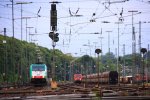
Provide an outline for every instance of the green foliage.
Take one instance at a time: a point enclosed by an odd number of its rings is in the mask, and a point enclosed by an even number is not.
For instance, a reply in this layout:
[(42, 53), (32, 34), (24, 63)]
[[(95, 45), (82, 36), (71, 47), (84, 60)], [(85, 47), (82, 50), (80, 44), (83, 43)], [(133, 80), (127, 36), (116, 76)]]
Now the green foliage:
[(117, 61), (114, 54), (111, 52), (110, 53), (106, 53), (106, 54), (102, 56), (101, 60), (102, 64), (102, 71), (107, 71), (105, 70), (109, 71), (116, 70), (117, 65), (116, 67), (116, 61)]
[[(29, 80), (29, 68), (30, 64), (35, 63), (37, 63), (37, 57), (38, 57), (36, 49), (38, 47), (33, 43), (28, 43), (25, 41), (21, 41), (11, 37), (5, 37), (1, 35), (0, 36), (0, 73), (0, 82), (2, 82), (4, 81), (2, 75), (4, 73), (6, 74), (7, 78), (7, 82), (17, 82), (19, 79), (20, 74), (22, 76), (21, 80), (23, 81), (21, 82), (28, 82)], [(65, 62), (67, 67), (66, 70), (66, 72), (69, 72), (69, 68), (68, 67), (70, 62), (73, 58), (70, 56), (64, 54), (59, 50), (49, 50), (46, 48), (39, 46), (38, 46), (43, 63), (44, 63), (47, 65), (48, 69), (48, 76), (52, 77), (51, 76), (52, 61), (54, 60), (56, 66), (59, 66), (57, 70), (61, 71), (62, 68), (64, 68), (64, 61)], [(63, 75), (58, 74), (57, 78), (58, 77), (60, 77)], [(3, 39), (4, 40), (8, 41), (5, 43), (3, 43)], [(55, 59), (52, 60), (52, 56), (54, 56)], [(63, 66), (60, 67), (60, 65), (63, 65)]]
[[(22, 41), (15, 39), (11, 37), (5, 37), (1, 35), (0, 36), (0, 82), (4, 82), (3, 73), (7, 74), (6, 75), (6, 80), (9, 82), (17, 82), (19, 78), (20, 75), (22, 75), (22, 79), (21, 77), (22, 82), (27, 82), (30, 80), (28, 79), (29, 73), (29, 68), (30, 64), (38, 62), (37, 61), (38, 55), (36, 49), (37, 48), (39, 48), (42, 61), (47, 65), (48, 69), (48, 76), (52, 77), (51, 76), (51, 72), (52, 66), (55, 67), (56, 76), (56, 80), (65, 80), (65, 77), (68, 81), (70, 77), (75, 73), (80, 73), (85, 74), (94, 73), (96, 72), (97, 64), (95, 63), (99, 62), (99, 66), (101, 73), (102, 71), (111, 70), (116, 70), (117, 59), (113, 53), (106, 53), (106, 54), (99, 57), (99, 61), (97, 61), (97, 57), (95, 58), (88, 56), (90, 55), (85, 55), (81, 57), (74, 58), (71, 56), (64, 54), (59, 50), (58, 49), (52, 50), (39, 46), (37, 46), (33, 43), (27, 43), (26, 41)], [(119, 62), (121, 64), (123, 64), (125, 59), (125, 65), (127, 66), (131, 66), (133, 62), (133, 55), (129, 54), (131, 55), (126, 55), (123, 57), (119, 57), (121, 58)], [(144, 56), (144, 60), (147, 55), (147, 63), (149, 66), (150, 60), (150, 53), (148, 50), (148, 53)], [(140, 55), (138, 54), (136, 54), (136, 64), (139, 65), (140, 61)], [(56, 63), (55, 64), (55, 66), (53, 66), (52, 62)], [(6, 43), (3, 43), (3, 40), (6, 40)], [(64, 76), (66, 73), (66, 77)]]
[(88, 55), (85, 55), (79, 58), (76, 58), (76, 59), (73, 64), (74, 65), (73, 69), (73, 73), (80, 73), (85, 74), (94, 73), (96, 71), (95, 67), (96, 63), (94, 59)]

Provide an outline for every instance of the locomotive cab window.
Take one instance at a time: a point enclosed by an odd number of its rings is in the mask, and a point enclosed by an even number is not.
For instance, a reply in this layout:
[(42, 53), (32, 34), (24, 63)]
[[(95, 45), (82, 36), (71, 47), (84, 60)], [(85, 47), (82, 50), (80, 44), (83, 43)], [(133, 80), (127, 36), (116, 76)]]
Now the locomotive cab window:
[(33, 66), (32, 69), (34, 71), (45, 71), (45, 67), (43, 66)]

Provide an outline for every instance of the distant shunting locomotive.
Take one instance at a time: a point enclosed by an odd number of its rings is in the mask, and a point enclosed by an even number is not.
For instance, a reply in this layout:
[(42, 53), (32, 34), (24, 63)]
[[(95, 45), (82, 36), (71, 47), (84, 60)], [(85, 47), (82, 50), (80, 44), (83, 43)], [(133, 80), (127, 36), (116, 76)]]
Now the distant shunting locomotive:
[(82, 79), (82, 74), (74, 74), (74, 82), (77, 83), (81, 83)]

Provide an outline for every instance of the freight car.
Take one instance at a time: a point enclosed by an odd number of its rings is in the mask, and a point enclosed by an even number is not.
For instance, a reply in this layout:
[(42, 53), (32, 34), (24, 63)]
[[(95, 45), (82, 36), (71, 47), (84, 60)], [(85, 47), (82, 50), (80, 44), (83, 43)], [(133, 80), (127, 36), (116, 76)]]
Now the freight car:
[(142, 83), (143, 81), (146, 82), (150, 82), (150, 76), (148, 75), (144, 75), (144, 78), (142, 74), (136, 74), (133, 76), (123, 76), (125, 77), (121, 76), (120, 79), (120, 83), (127, 84), (138, 83)]
[(86, 75), (83, 76), (82, 81), (83, 82), (93, 83), (97, 83), (99, 80), (99, 83), (104, 84), (117, 84), (118, 82), (118, 72), (116, 71), (106, 71), (108, 72), (99, 73), (99, 76), (98, 73)]
[(150, 82), (150, 75), (148, 75), (148, 74), (143, 76), (143, 74), (136, 74), (133, 79), (133, 82), (136, 83), (149, 82)]
[(30, 82), (35, 85), (46, 85), (47, 83), (47, 66), (44, 64), (31, 64), (30, 67), (30, 73), (29, 71), (30, 75)]
[(130, 74), (129, 76), (120, 76), (120, 83), (127, 84), (131, 84), (133, 82), (133, 78)]

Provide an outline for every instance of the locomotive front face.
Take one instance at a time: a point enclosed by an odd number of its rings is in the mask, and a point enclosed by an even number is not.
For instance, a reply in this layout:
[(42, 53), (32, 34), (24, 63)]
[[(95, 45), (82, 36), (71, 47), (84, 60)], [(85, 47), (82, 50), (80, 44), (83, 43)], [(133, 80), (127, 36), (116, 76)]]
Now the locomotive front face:
[(32, 78), (44, 78), (44, 76), (43, 71), (32, 71)]
[(31, 78), (38, 78), (36, 79), (41, 78), (46, 78), (46, 74), (47, 70), (45, 65), (39, 64), (41, 65), (32, 65), (32, 68), (30, 74), (31, 74)]
[(30, 67), (30, 82), (37, 85), (46, 85), (47, 81), (47, 66), (44, 64), (32, 64)]
[(74, 74), (74, 80), (77, 81), (75, 80), (80, 80), (81, 82), (82, 78), (82, 74)]
[(44, 78), (44, 74), (45, 68), (44, 66), (33, 66), (32, 69), (32, 78)]

